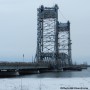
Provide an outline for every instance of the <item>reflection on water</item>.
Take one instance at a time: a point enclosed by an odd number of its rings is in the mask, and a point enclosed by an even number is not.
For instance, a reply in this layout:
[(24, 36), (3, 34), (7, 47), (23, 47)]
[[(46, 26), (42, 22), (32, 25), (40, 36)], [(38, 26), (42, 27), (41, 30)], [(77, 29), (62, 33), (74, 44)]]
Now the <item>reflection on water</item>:
[(10, 77), (12, 76), (8, 77), (7, 76), (5, 77), (0, 77), (1, 78), (23, 78), (21, 77), (26, 78), (67, 78), (80, 77), (90, 77), (90, 67), (86, 69), (84, 69), (81, 71), (69, 71), (55, 72), (50, 72), (46, 73), (34, 74), (26, 75), (18, 76), (14, 76)]
[[(56, 72), (52, 72), (39, 74), (26, 75), (22, 76), (22, 78), (23, 77), (27, 78), (28, 77), (33, 78), (37, 77), (35, 78), (59, 78), (64, 77), (62, 78), (66, 77), (65, 78), (69, 77), (73, 78), (71, 77), (90, 77), (90, 68), (86, 68), (88, 69), (84, 69), (81, 71), (70, 71)], [(20, 78), (21, 76), (19, 76)], [(18, 78), (18, 77), (17, 76), (17, 78)]]

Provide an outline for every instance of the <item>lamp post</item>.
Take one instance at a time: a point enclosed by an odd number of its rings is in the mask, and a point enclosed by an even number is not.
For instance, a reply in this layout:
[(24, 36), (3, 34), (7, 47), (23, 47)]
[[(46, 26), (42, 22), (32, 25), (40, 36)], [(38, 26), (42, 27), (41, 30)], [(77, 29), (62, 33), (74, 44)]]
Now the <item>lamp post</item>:
[(23, 55), (23, 63), (24, 61), (24, 53)]

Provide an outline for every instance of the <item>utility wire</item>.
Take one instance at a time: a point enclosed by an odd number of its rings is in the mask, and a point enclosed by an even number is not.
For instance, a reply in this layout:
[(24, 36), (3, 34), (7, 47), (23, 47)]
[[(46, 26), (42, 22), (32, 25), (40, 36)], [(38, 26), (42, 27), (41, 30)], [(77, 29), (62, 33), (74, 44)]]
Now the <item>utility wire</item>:
[(65, 17), (61, 11), (62, 10), (59, 10), (61, 14), (61, 15), (65, 21), (68, 21), (66, 17)]

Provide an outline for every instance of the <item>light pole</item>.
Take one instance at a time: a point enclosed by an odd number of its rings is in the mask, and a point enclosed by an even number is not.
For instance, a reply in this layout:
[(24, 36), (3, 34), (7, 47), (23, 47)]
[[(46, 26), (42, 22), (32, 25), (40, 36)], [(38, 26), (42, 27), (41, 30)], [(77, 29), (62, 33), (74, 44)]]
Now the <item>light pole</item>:
[(24, 61), (24, 53), (23, 55), (23, 63)]

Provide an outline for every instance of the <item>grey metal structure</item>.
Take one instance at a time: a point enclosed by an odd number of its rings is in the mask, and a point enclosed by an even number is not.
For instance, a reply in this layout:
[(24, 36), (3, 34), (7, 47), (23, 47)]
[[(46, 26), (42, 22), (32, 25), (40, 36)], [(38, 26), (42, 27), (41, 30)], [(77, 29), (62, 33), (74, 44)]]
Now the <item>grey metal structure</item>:
[(41, 7), (37, 9), (37, 47), (36, 58), (37, 62), (41, 62), (45, 61), (47, 62), (49, 61), (54, 63), (54, 67), (55, 65), (58, 69), (58, 67), (62, 67), (67, 65), (71, 65), (72, 64), (71, 53), (71, 47), (70, 32), (70, 24), (69, 20), (67, 23), (59, 23), (58, 20), (58, 9), (59, 9), (57, 5), (56, 5), (53, 7), (44, 7), (42, 4)]
[(71, 45), (70, 32), (70, 22), (69, 21), (66, 23), (58, 23), (58, 53), (60, 53), (60, 58), (59, 58), (62, 66), (71, 65), (72, 65), (72, 61), (71, 52)]

